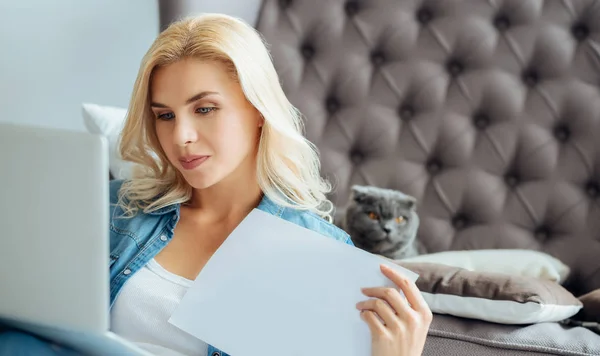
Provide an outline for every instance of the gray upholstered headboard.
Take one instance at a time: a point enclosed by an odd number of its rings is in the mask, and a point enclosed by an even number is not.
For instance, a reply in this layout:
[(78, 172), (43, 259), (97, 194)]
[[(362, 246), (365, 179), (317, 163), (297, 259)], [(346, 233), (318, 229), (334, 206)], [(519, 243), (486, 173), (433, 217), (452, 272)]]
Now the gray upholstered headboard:
[(334, 203), (343, 210), (351, 184), (373, 185), (401, 190), (418, 198), (421, 221), (419, 236), (431, 251), (492, 248), (521, 248), (542, 250), (558, 257), (573, 268), (568, 287), (577, 294), (600, 287), (600, 27), (600, 1), (587, 0), (511, 0), (418, 1), (396, 0), (264, 0), (257, 26), (270, 44), (276, 66), (290, 100), (306, 115), (306, 136), (320, 147), (324, 174), (335, 184)]

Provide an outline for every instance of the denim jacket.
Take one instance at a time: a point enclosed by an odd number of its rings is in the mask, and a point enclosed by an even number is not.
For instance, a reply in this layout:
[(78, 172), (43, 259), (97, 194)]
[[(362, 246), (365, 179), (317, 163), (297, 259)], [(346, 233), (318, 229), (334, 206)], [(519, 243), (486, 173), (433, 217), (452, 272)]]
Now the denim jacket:
[[(173, 236), (174, 229), (179, 219), (179, 205), (175, 204), (147, 214), (141, 212), (132, 218), (122, 218), (123, 212), (116, 204), (118, 199), (118, 192), (122, 184), (123, 180), (112, 180), (110, 186), (110, 307), (112, 307), (123, 286), (130, 277), (139, 270), (168, 244)], [(348, 234), (334, 225), (329, 223), (313, 213), (279, 206), (265, 196), (256, 208), (291, 222), (347, 244), (352, 244)], [(208, 356), (228, 356), (227, 354), (210, 345), (208, 345)]]

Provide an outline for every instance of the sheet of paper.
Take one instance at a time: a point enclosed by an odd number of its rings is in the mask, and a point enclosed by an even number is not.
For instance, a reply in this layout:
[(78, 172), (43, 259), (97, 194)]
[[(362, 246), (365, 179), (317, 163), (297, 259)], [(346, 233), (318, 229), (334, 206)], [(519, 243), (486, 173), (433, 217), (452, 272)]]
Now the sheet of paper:
[(329, 355), (362, 356), (370, 355), (370, 332), (355, 306), (357, 302), (368, 298), (361, 293), (361, 287), (394, 286), (381, 272), (379, 266), (383, 263), (391, 266), (414, 281), (418, 276), (412, 272), (359, 249), (327, 237), (262, 211), (255, 209), (247, 216), (209, 260), (170, 319), (170, 323), (233, 356), (296, 356)]

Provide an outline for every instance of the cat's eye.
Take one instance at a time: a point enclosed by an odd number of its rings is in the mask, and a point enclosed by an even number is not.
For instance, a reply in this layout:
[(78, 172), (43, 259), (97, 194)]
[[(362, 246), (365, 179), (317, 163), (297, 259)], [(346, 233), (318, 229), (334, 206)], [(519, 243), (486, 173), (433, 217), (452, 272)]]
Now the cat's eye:
[(400, 217), (396, 217), (395, 220), (398, 224), (403, 223), (405, 220), (406, 219), (402, 216), (398, 216)]
[(369, 215), (368, 213), (369, 218), (373, 220), (377, 220), (378, 219), (378, 215), (373, 212), (369, 212)]

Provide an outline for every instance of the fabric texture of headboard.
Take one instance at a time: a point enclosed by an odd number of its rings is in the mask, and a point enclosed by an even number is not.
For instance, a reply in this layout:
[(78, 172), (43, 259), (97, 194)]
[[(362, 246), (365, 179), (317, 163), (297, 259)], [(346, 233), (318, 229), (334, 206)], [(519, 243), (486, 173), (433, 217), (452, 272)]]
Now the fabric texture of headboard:
[(421, 222), (419, 237), (430, 251), (496, 248), (519, 248), (541, 250), (557, 257), (573, 269), (567, 286), (577, 295), (600, 287), (600, 80), (600, 2), (591, 0), (497, 0), (428, 1), (388, 0), (264, 0), (256, 27), (267, 40), (284, 88), (293, 104), (305, 115), (306, 136), (319, 147), (324, 174), (336, 189), (330, 197), (342, 214), (352, 184), (371, 185), (400, 190), (417, 198)]

